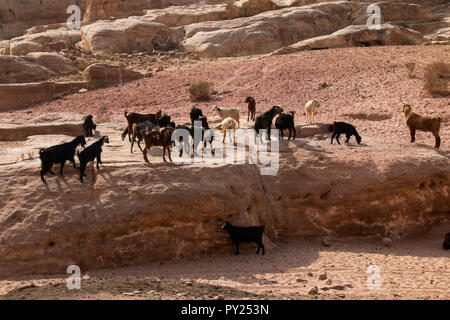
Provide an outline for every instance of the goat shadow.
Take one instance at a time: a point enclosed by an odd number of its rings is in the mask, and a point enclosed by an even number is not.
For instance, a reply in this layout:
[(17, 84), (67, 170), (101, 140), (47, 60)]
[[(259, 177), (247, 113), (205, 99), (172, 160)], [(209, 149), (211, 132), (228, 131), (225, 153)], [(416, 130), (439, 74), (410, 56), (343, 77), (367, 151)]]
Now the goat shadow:
[(426, 149), (430, 151), (434, 151), (438, 154), (442, 156), (448, 158), (446, 159), (450, 159), (450, 151), (445, 151), (441, 149), (437, 149), (430, 145), (421, 143), (415, 143), (415, 145), (424, 149)]

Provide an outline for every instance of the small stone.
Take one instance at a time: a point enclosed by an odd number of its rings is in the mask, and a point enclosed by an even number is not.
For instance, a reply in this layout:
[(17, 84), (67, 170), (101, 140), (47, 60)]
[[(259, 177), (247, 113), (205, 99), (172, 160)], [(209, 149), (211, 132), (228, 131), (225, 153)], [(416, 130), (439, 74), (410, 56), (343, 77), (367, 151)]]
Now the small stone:
[(81, 93), (85, 93), (88, 92), (88, 89), (84, 88), (81, 89), (77, 92)]
[(329, 288), (331, 289), (343, 291), (341, 290), (345, 290), (345, 286), (340, 285), (336, 285)]
[(331, 279), (327, 279), (326, 283), (327, 285), (331, 285), (332, 284), (332, 280)]
[(341, 298), (345, 298), (345, 294), (338, 294), (337, 296)]
[(308, 294), (312, 295), (316, 295), (318, 292), (318, 288), (319, 287), (315, 286), (313, 287), (309, 290)]
[(190, 281), (188, 281), (184, 283), (188, 286), (193, 286), (193, 283)]
[(351, 284), (345, 284), (344, 286), (348, 288), (353, 288), (353, 285)]
[(313, 273), (312, 272), (308, 272), (307, 275), (311, 277), (313, 277)]
[(295, 282), (307, 282), (307, 280), (299, 278), (295, 280), (297, 281)]
[(141, 291), (140, 290), (136, 290), (132, 292), (134, 293), (132, 294), (136, 295), (141, 294)]
[(224, 300), (224, 296), (220, 294), (216, 296), (212, 299), (215, 300)]
[(153, 284), (154, 283), (161, 283), (161, 280), (159, 278), (155, 277), (152, 279)]
[(324, 287), (320, 288), (321, 290), (326, 291), (331, 290), (327, 287)]
[(325, 247), (330, 247), (330, 244), (324, 239), (321, 240), (321, 245)]
[(327, 278), (327, 274), (325, 270), (321, 270), (318, 277), (319, 280), (326, 280)]
[(392, 244), (392, 240), (390, 238), (386, 237), (382, 239), (382, 244), (386, 247), (390, 247)]

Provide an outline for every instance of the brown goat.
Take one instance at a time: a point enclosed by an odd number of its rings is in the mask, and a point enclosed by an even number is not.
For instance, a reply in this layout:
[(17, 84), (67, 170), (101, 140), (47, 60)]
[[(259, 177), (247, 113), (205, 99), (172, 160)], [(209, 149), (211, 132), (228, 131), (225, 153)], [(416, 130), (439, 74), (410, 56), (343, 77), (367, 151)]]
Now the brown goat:
[(249, 121), (251, 115), (252, 122), (253, 121), (255, 121), (256, 106), (256, 102), (254, 98), (249, 96), (245, 101), (247, 104), (248, 102), (248, 120), (246, 121)]
[(428, 132), (432, 132), (435, 138), (436, 143), (434, 148), (439, 149), (441, 140), (439, 134), (441, 122), (441, 117), (425, 117), (413, 112), (410, 105), (408, 104), (403, 106), (403, 110), (405, 117), (406, 123), (410, 130), (411, 136), (411, 143), (415, 142), (415, 134), (416, 130)]
[(124, 141), (126, 134), (128, 134), (129, 140), (131, 143), (131, 138), (133, 126), (133, 124), (138, 124), (145, 121), (149, 121), (154, 124), (157, 124), (159, 119), (163, 116), (163, 112), (161, 109), (155, 114), (141, 114), (132, 112), (128, 114), (127, 110), (124, 114), (128, 122), (128, 126), (125, 130), (122, 135), (122, 138)]
[(147, 158), (147, 153), (152, 146), (163, 146), (163, 158), (164, 162), (167, 162), (165, 156), (167, 148), (168, 152), (169, 159), (172, 163), (171, 154), (171, 149), (173, 145), (172, 139), (172, 135), (175, 129), (171, 127), (165, 127), (167, 128), (162, 128), (159, 132), (158, 128), (154, 128), (150, 131), (146, 131), (146, 133), (144, 133), (144, 137), (145, 147), (143, 151), (142, 150), (145, 162), (149, 163), (148, 156)]

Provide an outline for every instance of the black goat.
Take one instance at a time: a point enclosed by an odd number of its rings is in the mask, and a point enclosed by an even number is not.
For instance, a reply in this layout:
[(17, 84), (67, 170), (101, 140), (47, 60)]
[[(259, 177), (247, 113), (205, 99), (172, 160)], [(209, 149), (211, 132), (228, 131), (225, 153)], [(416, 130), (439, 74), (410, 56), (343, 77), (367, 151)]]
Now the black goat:
[(443, 249), (445, 250), (449, 250), (450, 248), (450, 232), (449, 232), (445, 235), (445, 239), (442, 245)]
[(224, 230), (228, 231), (231, 239), (236, 246), (236, 250), (235, 255), (239, 255), (239, 243), (252, 242), (258, 244), (258, 248), (256, 254), (259, 254), (260, 249), (262, 249), (262, 255), (266, 254), (264, 246), (262, 242), (262, 237), (264, 230), (264, 226), (240, 227), (234, 226), (226, 220), (220, 227)]
[(137, 143), (140, 150), (143, 151), (143, 150), (140, 144), (141, 142), (144, 138), (144, 134), (146, 130), (151, 131), (154, 127), (155, 129), (156, 125), (149, 121), (145, 121), (138, 124), (133, 124), (132, 131), (133, 129), (131, 143), (131, 148), (130, 152), (133, 153), (133, 148), (135, 140), (136, 142), (136, 138), (138, 139)]
[(202, 118), (203, 116), (202, 110), (193, 106), (190, 113), (191, 125), (193, 125), (193, 122), (197, 120), (200, 120), (201, 116)]
[(333, 132), (333, 134), (331, 140), (331, 145), (333, 142), (333, 140), (336, 136), (336, 140), (340, 145), (339, 138), (341, 134), (345, 134), (346, 136), (346, 141), (344, 142), (348, 143), (351, 136), (354, 135), (359, 145), (361, 142), (361, 138), (353, 125), (343, 122), (334, 122), (333, 125), (329, 126), (329, 132)]
[(169, 115), (165, 115), (161, 117), (158, 121), (157, 125), (162, 128), (164, 127), (168, 127), (171, 122), (171, 117)]
[[(255, 144), (256, 142), (256, 137), (261, 133), (259, 132), (262, 128), (267, 130), (267, 138), (270, 142), (270, 136), (272, 123), (273, 119), (277, 114), (281, 114), (284, 110), (279, 106), (274, 106), (268, 111), (267, 111), (261, 115), (256, 117), (255, 123), (255, 127), (254, 128), (256, 132), (255, 139)], [(262, 134), (260, 137), (262, 143)]]
[(97, 169), (99, 169), (99, 164), (102, 163), (101, 159), (102, 147), (104, 143), (109, 143), (109, 140), (107, 136), (103, 136), (103, 137), (80, 152), (77, 155), (79, 159), (80, 163), (80, 180), (83, 184), (83, 177), (86, 176), (85, 173), (86, 166), (88, 162), (93, 161), (97, 158)]
[(89, 115), (84, 118), (83, 126), (86, 138), (87, 137), (92, 137), (96, 130), (96, 125), (93, 120), (93, 115)]
[(76, 148), (80, 145), (85, 148), (86, 143), (85, 136), (79, 136), (70, 142), (42, 149), (38, 152), (41, 160), (41, 169), (40, 173), (41, 179), (45, 184), (44, 174), (49, 172), (54, 175), (52, 169), (53, 164), (61, 163), (60, 171), (60, 175), (64, 174), (63, 173), (63, 168), (66, 161), (70, 161), (76, 170), (76, 166), (74, 157)]
[(254, 98), (249, 96), (245, 101), (247, 104), (248, 102), (248, 120), (249, 122), (250, 116), (252, 120), (255, 121), (256, 107), (256, 102)]
[(280, 130), (281, 139), (283, 140), (283, 131), (286, 129), (290, 130), (289, 131), (289, 135), (288, 140), (292, 137), (291, 136), (293, 130), (293, 140), (295, 140), (296, 136), (296, 131), (294, 121), (294, 116), (295, 112), (291, 110), (291, 114), (287, 114), (283, 113), (276, 119), (275, 126), (278, 130)]

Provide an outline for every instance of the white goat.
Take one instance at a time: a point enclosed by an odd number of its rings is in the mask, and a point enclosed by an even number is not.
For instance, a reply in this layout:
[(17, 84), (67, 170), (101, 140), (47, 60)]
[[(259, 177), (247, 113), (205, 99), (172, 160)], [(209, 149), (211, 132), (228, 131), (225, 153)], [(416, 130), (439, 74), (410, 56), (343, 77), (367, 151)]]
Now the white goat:
[(319, 101), (315, 99), (308, 101), (305, 106), (306, 115), (307, 119), (307, 122), (312, 123), (314, 123), (314, 115), (316, 111), (316, 107), (317, 109), (320, 105)]
[[(236, 138), (235, 131), (238, 127), (238, 122), (234, 119), (230, 117), (226, 117), (221, 123), (222, 124), (217, 125), (215, 128), (222, 131), (223, 137), (223, 143), (225, 143), (226, 133), (227, 130), (233, 130), (233, 141), (235, 146), (236, 144)], [(230, 142), (231, 140), (231, 135), (230, 137)]]
[(219, 106), (215, 105), (213, 107), (213, 111), (219, 112), (218, 113), (222, 120), (229, 117), (233, 118), (237, 123), (239, 128), (240, 124), (239, 120), (240, 116), (240, 109), (236, 108), (220, 108)]

